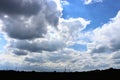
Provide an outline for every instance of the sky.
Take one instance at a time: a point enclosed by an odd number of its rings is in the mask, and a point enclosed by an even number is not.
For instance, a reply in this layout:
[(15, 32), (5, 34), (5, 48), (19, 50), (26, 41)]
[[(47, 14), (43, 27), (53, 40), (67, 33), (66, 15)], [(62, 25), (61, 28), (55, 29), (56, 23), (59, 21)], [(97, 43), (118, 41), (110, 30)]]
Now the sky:
[(106, 69), (111, 67), (115, 68), (120, 69), (120, 41), (119, 37), (120, 31), (120, 0), (64, 0), (9, 0), (11, 1), (5, 0), (1, 0), (0, 5), (0, 70), (6, 70), (29, 71), (48, 71), (46, 72), (52, 71), (56, 71), (60, 72), (65, 70), (74, 72), (75, 71), (86, 71), (98, 69)]

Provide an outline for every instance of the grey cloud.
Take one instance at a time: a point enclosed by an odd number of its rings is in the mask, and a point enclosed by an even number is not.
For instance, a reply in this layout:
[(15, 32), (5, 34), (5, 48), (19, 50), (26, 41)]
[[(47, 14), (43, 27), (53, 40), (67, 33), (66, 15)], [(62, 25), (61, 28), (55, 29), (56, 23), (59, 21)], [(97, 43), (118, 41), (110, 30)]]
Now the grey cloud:
[(113, 53), (111, 59), (120, 59), (120, 51), (117, 51)]
[[(47, 33), (49, 29), (48, 30), (48, 26), (50, 26), (53, 28), (57, 28), (58, 22), (59, 24), (59, 19), (61, 15), (61, 10), (58, 9), (58, 7), (57, 3), (53, 0), (13, 0), (9, 1), (5, 0), (4, 1), (2, 0), (0, 4), (3, 4), (1, 5), (0, 6), (0, 18), (3, 22), (3, 25), (0, 29), (7, 37), (11, 42), (9, 43), (8, 44), (7, 48), (11, 49), (14, 54), (19, 55), (27, 55), (29, 52), (32, 53), (36, 52), (41, 53), (42, 51), (46, 51), (51, 52), (56, 51), (62, 49), (65, 45), (66, 44), (62, 41), (57, 39), (53, 40), (48, 40), (45, 36)], [(26, 59), (29, 61), (30, 61), (30, 59)], [(41, 40), (44, 39), (46, 40)], [(39, 41), (36, 41), (37, 40)]]
[(44, 63), (48, 63), (49, 62), (58, 64), (57, 63), (71, 62), (73, 62), (73, 59), (75, 62), (74, 57), (75, 59), (74, 55), (71, 54), (73, 53), (68, 51), (70, 50), (63, 50), (63, 51), (49, 52), (44, 52), (40, 54), (36, 54), (36, 56), (28, 57), (25, 58), (25, 61), (29, 62), (32, 63), (30, 62), (35, 63), (40, 63), (38, 64)]
[(120, 54), (117, 58), (117, 55), (115, 58), (115, 56), (111, 58), (112, 63), (115, 67), (116, 64), (117, 66), (120, 65)]
[[(31, 39), (40, 38), (44, 36), (47, 32), (47, 27), (50, 26), (57, 28), (57, 25), (59, 21), (60, 14), (61, 14), (60, 10), (57, 9), (57, 6), (55, 2), (54, 1), (44, 0), (31, 0), (32, 2), (27, 1), (23, 3), (23, 6), (24, 8), (24, 5), (28, 7), (31, 9), (30, 10), (32, 12), (36, 12), (34, 11), (32, 11), (32, 9), (30, 8), (33, 7), (34, 8), (34, 4), (36, 6), (40, 6), (39, 11), (38, 10), (37, 14), (32, 15), (28, 16), (24, 15), (25, 14), (24, 11), (27, 11), (25, 12), (30, 13), (28, 8), (28, 12), (27, 10), (24, 10), (27, 8), (23, 9), (22, 11), (21, 7), (17, 7), (20, 8), (22, 12), (23, 11), (23, 14), (20, 13), (21, 12), (17, 11), (15, 11), (13, 10), (16, 14), (16, 15), (12, 13), (11, 14), (9, 13), (5, 13), (0, 17), (2, 20), (4, 24), (4, 25), (1, 30), (5, 32), (3, 33), (6, 33), (9, 37), (17, 39)], [(17, 6), (18, 3), (19, 1), (17, 0), (17, 1), (15, 0), (9, 1), (10, 3), (7, 2), (7, 0), (3, 1), (2, 1), (5, 5), (5, 3), (10, 5), (17, 4), (13, 6)], [(21, 3), (21, 4), (18, 5), (22, 5), (22, 3), (22, 1), (19, 2)], [(9, 17), (4, 17), (4, 15), (6, 15)], [(18, 13), (17, 12), (19, 13), (21, 14), (21, 15), (17, 14)], [(29, 6), (29, 5), (31, 6), (31, 7), (30, 7)], [(11, 10), (9, 11), (13, 11), (12, 10)], [(18, 8), (17, 10), (19, 10)], [(2, 13), (1, 11), (0, 13)], [(34, 9), (33, 9), (34, 10), (36, 10)]]
[(17, 39), (32, 39), (36, 38), (43, 37), (43, 33), (44, 35), (47, 31), (46, 27), (47, 25), (46, 26), (47, 22), (46, 24), (44, 17), (43, 18), (42, 14), (37, 16), (29, 18), (23, 17), (23, 19), (22, 21), (20, 17), (14, 17), (16, 18), (12, 17), (9, 18), (9, 16), (7, 20), (5, 19), (4, 21), (5, 25), (6, 26), (2, 27), (2, 29), (9, 37)]
[(3, 70), (10, 70), (23, 71), (33, 71), (42, 72), (47, 71), (45, 72), (52, 71), (53, 73), (54, 69), (53, 68), (46, 66), (35, 65), (34, 63), (34, 65), (29, 63), (25, 64), (23, 63), (21, 67), (21, 64), (17, 63), (11, 64), (13, 63), (6, 62), (6, 63), (1, 65), (0, 67), (2, 67), (0, 69)]
[(39, 12), (40, 8), (39, 3), (35, 0), (31, 2), (29, 1), (31, 0), (26, 0), (24, 3), (24, 0), (1, 0), (0, 3), (0, 12), (2, 13), (14, 15), (12, 14), (18, 14), (16, 15), (20, 14), (21, 16), (21, 14), (28, 15), (37, 14)]
[(113, 40), (110, 40), (109, 46), (107, 45), (103, 45), (96, 48), (96, 47), (93, 49), (92, 50), (91, 54), (92, 53), (108, 53), (115, 52), (120, 50), (120, 42), (117, 38), (116, 40), (112, 39)]
[(53, 26), (57, 26), (59, 21), (59, 18), (61, 14), (61, 12), (57, 10), (57, 6), (55, 2), (53, 1), (48, 2), (50, 3), (46, 3), (46, 9), (48, 10), (44, 10), (44, 13), (47, 15), (45, 17), (48, 22)]
[(119, 65), (120, 63), (120, 59), (117, 59), (116, 61), (115, 59), (113, 63)]
[(32, 52), (39, 52), (46, 51), (50, 51), (50, 52), (58, 50), (63, 48), (65, 45), (63, 42), (58, 40), (59, 41), (55, 40), (51, 41), (46, 40), (40, 41), (32, 41), (32, 42), (25, 40), (27, 41), (24, 40), (20, 40), (22, 41), (16, 41), (11, 43), (9, 47), (14, 48), (16, 48), (22, 50), (26, 50)]
[[(111, 53), (111, 57), (110, 57), (110, 60), (112, 61), (112, 63), (114, 66), (118, 66), (120, 64), (120, 50), (117, 49), (117, 50), (115, 50), (113, 53)], [(116, 49), (116, 48), (115, 48)]]
[(99, 69), (100, 70), (107, 69), (111, 66), (108, 64), (101, 64), (96, 66), (93, 64), (91, 65), (85, 65), (83, 69), (81, 70), (85, 71), (83, 70), (89, 71)]
[[(97, 57), (93, 59), (90, 54), (88, 54), (84, 53), (84, 54), (78, 51), (75, 51), (71, 49), (65, 49), (65, 50), (53, 52), (44, 52), (40, 54), (28, 54), (28, 55), (24, 57), (20, 56), (22, 57), (14, 56), (9, 58), (7, 57), (2, 56), (2, 58), (0, 60), (0, 65), (10, 66), (9, 69), (11, 68), (13, 69), (28, 71), (26, 70), (32, 71), (30, 70), (39, 71), (55, 71), (53, 70), (60, 71), (64, 71), (66, 66), (67, 70), (76, 71), (76, 70), (79, 71), (89, 70), (98, 69), (103, 69), (108, 68), (110, 64), (108, 60), (106, 60), (107, 56), (106, 54), (106, 56), (101, 54), (100, 55), (98, 54), (93, 57)], [(8, 58), (7, 62), (8, 62), (13, 65), (2, 64), (2, 62), (3, 62)], [(18, 59), (19, 57), (19, 61)]]
[(46, 62), (44, 58), (42, 57), (36, 57), (34, 58), (26, 57), (24, 61), (26, 61), (32, 63), (45, 63)]
[(94, 48), (91, 53), (101, 53), (110, 52), (110, 49), (106, 46), (101, 46), (97, 48)]
[(56, 63), (60, 62), (64, 62), (71, 61), (72, 60), (72, 56), (68, 55), (64, 55), (64, 53), (60, 54), (51, 55), (49, 58), (49, 61)]
[[(48, 30), (48, 26), (50, 26), (53, 28), (57, 28), (58, 22), (59, 24), (59, 19), (61, 15), (61, 10), (58, 9), (58, 7), (57, 3), (53, 0), (12, 0), (10, 1), (6, 0), (2, 0), (0, 3), (0, 18), (3, 23), (3, 26), (0, 27), (0, 32), (1, 30), (8, 39), (8, 43), (10, 39), (11, 42), (7, 44), (10, 45), (6, 47), (9, 48), (10, 48), (14, 54), (19, 55), (27, 55), (30, 51), (30, 53), (37, 52), (47, 51), (50, 52), (58, 50), (64, 47), (65, 45), (62, 41), (58, 40), (57, 39), (52, 41), (47, 39), (47, 41), (45, 35), (46, 35), (49, 29)], [(38, 41), (34, 41), (38, 39), (40, 40)], [(39, 41), (43, 39), (46, 39), (42, 41)]]
[(120, 49), (120, 42), (119, 38), (117, 39), (115, 39), (111, 40), (111, 44), (110, 44), (112, 52), (113, 51), (119, 51)]
[(110, 42), (109, 44), (108, 42), (109, 46), (108, 45), (104, 45), (97, 47), (93, 48), (91, 52), (92, 53), (107, 53), (116, 52), (120, 50), (120, 43), (119, 38), (117, 39), (111, 39)]
[(24, 56), (22, 55), (27, 55), (28, 53), (28, 51), (16, 49), (16, 50), (13, 51), (13, 53), (20, 56), (20, 55)]

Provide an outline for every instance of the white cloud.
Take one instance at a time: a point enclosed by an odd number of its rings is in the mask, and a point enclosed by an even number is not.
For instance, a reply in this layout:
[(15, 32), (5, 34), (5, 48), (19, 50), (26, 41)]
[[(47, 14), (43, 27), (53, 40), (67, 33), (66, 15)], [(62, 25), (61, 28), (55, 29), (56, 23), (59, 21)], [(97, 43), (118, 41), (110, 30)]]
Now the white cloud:
[(94, 3), (100, 3), (104, 1), (102, 0), (82, 0), (84, 3), (86, 5)]
[(86, 20), (82, 18), (72, 18), (68, 19), (64, 20), (66, 19), (60, 19), (60, 25), (58, 26), (60, 33), (60, 34), (64, 39), (65, 40), (66, 38), (67, 44), (68, 45), (72, 43), (70, 42), (73, 42), (82, 36), (79, 36), (79, 33), (84, 29), (85, 29), (88, 24), (90, 24), (90, 21), (88, 20)]
[[(111, 67), (120, 68), (120, 53), (119, 55), (120, 49), (120, 38), (119, 40), (120, 34), (119, 36), (120, 32), (120, 11), (118, 11), (117, 15), (113, 18), (111, 18), (109, 22), (104, 24), (104, 25), (100, 27), (95, 29), (95, 30), (88, 32), (90, 33), (84, 33), (88, 35), (87, 37), (90, 41), (91, 42), (86, 42), (88, 50), (86, 51), (89, 53), (93, 55), (97, 54), (98, 55), (97, 57), (101, 55), (104, 55), (105, 57), (105, 54), (107, 59), (108, 57), (108, 62), (105, 64), (108, 64), (110, 68)], [(105, 60), (105, 58), (101, 58), (100, 60)], [(90, 34), (90, 38), (89, 36)], [(99, 59), (98, 57), (97, 59)], [(100, 63), (99, 61), (98, 63)]]
[(119, 45), (120, 41), (119, 39), (120, 35), (119, 36), (120, 32), (119, 34), (120, 26), (120, 17), (119, 19), (120, 15), (120, 10), (114, 19), (113, 17), (109, 22), (105, 24), (101, 27), (96, 29), (93, 31), (93, 35), (91, 39), (93, 39), (90, 41), (94, 41), (88, 45), (94, 54), (94, 52), (102, 53), (104, 52), (107, 53), (105, 52), (110, 53), (116, 51), (120, 49), (120, 43)]
[(4, 69), (21, 70), (28, 70), (33, 71), (31, 70), (40, 71), (64, 71), (66, 67), (67, 71), (82, 71), (93, 70), (97, 68), (104, 69), (109, 67), (110, 61), (108, 57), (109, 55), (100, 54), (96, 54), (92, 55), (88, 53), (82, 53), (78, 51), (73, 50), (73, 49), (66, 48), (64, 49), (59, 51), (53, 52), (46, 52), (46, 51), (39, 54), (39, 53), (28, 54), (27, 56), (18, 56), (11, 54), (0, 54), (1, 58), (0, 56), (0, 69)]
[(88, 4), (92, 3), (92, 0), (84, 0), (84, 4)]
[(68, 5), (71, 4), (67, 1), (61, 1), (62, 5)]

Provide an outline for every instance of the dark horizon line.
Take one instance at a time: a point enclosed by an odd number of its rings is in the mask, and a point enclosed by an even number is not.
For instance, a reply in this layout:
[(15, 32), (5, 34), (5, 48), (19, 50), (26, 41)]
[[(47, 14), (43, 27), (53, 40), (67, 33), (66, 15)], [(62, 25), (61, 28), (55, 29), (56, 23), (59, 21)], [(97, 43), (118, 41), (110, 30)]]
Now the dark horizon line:
[(62, 71), (55, 71), (57, 70), (51, 71), (41, 71), (27, 70), (0, 70), (0, 72), (27, 72), (25, 73), (29, 72), (42, 73), (74, 73), (79, 72), (77, 73), (88, 72), (95, 72), (93, 71), (97, 72), (98, 70), (98, 72), (102, 71), (115, 70), (119, 70), (120, 72), (120, 69), (112, 68), (113, 67), (106, 69), (98, 69), (85, 71), (66, 71), (68, 70)]

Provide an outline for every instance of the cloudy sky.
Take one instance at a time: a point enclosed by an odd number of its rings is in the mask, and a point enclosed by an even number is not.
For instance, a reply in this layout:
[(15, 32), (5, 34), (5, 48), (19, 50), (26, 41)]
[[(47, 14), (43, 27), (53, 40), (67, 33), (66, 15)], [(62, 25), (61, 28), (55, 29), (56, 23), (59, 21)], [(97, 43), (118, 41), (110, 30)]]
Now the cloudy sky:
[(120, 13), (120, 0), (64, 0), (1, 0), (0, 3), (0, 70), (23, 70), (28, 71), (32, 70), (39, 71), (64, 71), (66, 67), (67, 71), (84, 71), (98, 69), (106, 69), (111, 67), (120, 69)]

